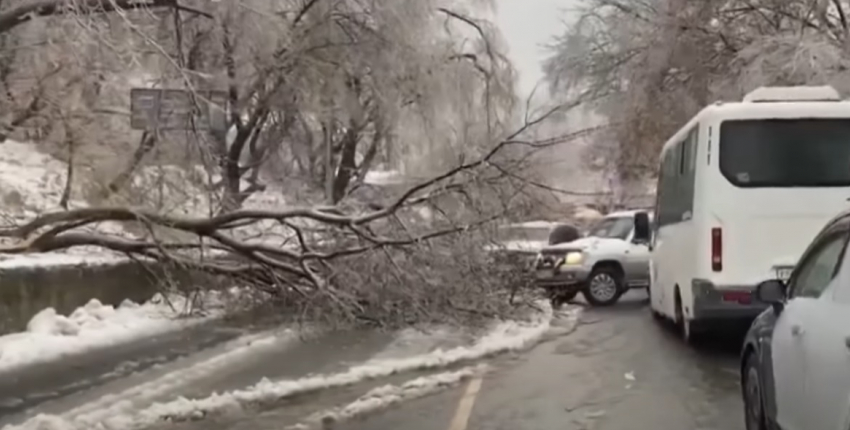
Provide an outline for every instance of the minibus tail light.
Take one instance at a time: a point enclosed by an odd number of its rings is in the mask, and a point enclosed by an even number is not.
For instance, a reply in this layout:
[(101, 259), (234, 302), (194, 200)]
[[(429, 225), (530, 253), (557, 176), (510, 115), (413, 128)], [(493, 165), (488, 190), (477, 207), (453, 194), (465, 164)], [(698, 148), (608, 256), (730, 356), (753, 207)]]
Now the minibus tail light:
[(723, 267), (722, 262), (722, 229), (718, 227), (711, 229), (711, 263), (712, 271), (717, 272), (721, 272)]

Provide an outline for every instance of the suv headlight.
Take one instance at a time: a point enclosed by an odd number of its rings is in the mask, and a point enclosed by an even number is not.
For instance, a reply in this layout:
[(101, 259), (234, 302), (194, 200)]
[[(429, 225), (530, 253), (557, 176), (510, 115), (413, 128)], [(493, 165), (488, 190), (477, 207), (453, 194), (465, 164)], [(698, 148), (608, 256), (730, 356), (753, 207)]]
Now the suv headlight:
[(584, 255), (580, 252), (570, 252), (565, 255), (563, 262), (563, 265), (568, 265), (572, 266), (579, 265), (583, 264), (584, 260)]

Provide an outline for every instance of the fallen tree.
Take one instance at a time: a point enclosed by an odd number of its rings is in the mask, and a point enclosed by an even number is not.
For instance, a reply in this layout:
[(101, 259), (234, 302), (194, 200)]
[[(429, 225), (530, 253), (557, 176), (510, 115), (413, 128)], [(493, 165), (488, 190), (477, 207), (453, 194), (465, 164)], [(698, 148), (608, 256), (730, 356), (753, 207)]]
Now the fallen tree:
[[(498, 31), (490, 24), (435, 0), (409, 3), (382, 0), (367, 8), (357, 1), (322, 2), (317, 0), (205, 2), (193, 1), (32, 1), (23, 2), (30, 14), (19, 15), (17, 5), (0, 10), (0, 37), (7, 23), (30, 18), (32, 26), (19, 26), (7, 37), (10, 47), (27, 31), (44, 33), (45, 48), (32, 48), (0, 65), (0, 79), (12, 93), (1, 99), (12, 113), (8, 138), (43, 147), (68, 159), (61, 211), (45, 210), (0, 228), (0, 254), (26, 254), (80, 249), (107, 250), (138, 260), (177, 265), (213, 276), (214, 284), (252, 287), (284, 314), (346, 322), (365, 320), (383, 324), (496, 316), (511, 311), (505, 277), (494, 271), (485, 248), (492, 239), (492, 225), (507, 215), (533, 216), (536, 196), (556, 191), (534, 174), (533, 153), (596, 131), (590, 130), (544, 140), (531, 137), (538, 123), (581, 102), (556, 108), (534, 119), (517, 116), (512, 67), (499, 49)], [(222, 91), (228, 98), (222, 127), (165, 131), (150, 123), (145, 130), (131, 130), (126, 119), (113, 114), (128, 104), (131, 87), (179, 89), (197, 99), (208, 90)], [(407, 171), (409, 184), (382, 191), (380, 200), (361, 196), (368, 172), (377, 168)], [(247, 205), (253, 196), (279, 192), (277, 205)], [(177, 188), (177, 199), (165, 192), (147, 192), (176, 170), (168, 189)], [(24, 73), (44, 78), (22, 87), (11, 85)], [(145, 167), (162, 167), (162, 176), (145, 177)], [(303, 183), (314, 193), (303, 199), (294, 191)], [(192, 200), (202, 194), (195, 207), (172, 200)], [(84, 185), (86, 175), (106, 180)], [(71, 44), (67, 35), (87, 36)]]
[[(507, 299), (509, 291), (492, 267), (484, 247), (490, 239), (489, 227), (515, 207), (517, 199), (535, 185), (524, 178), (519, 167), (531, 152), (567, 142), (590, 132), (584, 131), (545, 140), (525, 140), (523, 134), (552, 112), (530, 121), (476, 159), (459, 164), (437, 176), (408, 187), (384, 204), (301, 207), (282, 210), (239, 209), (207, 217), (178, 217), (133, 207), (89, 207), (43, 213), (25, 222), (0, 228), (0, 237), (6, 238), (0, 253), (19, 254), (61, 251), (79, 247), (96, 247), (124, 254), (133, 259), (163, 262), (222, 277), (228, 285), (252, 286), (283, 304), (297, 308), (296, 314), (311, 318), (333, 318), (336, 322), (361, 320), (391, 324), (427, 320), (445, 321), (446, 314), (459, 318), (493, 317), (512, 310)], [(131, 225), (148, 233), (135, 235), (97, 230), (101, 223)], [(425, 222), (415, 214), (425, 207), (437, 215)], [(239, 232), (255, 227), (253, 237)]]

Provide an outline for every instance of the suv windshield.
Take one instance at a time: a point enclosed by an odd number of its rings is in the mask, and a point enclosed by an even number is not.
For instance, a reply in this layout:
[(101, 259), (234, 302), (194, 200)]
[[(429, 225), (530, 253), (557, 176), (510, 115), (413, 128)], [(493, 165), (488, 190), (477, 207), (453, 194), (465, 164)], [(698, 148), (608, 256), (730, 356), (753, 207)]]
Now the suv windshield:
[(719, 164), (722, 174), (734, 185), (740, 187), (812, 187), (850, 186), (850, 119), (760, 119), (724, 121), (720, 127)]
[(630, 233), (634, 224), (634, 219), (631, 217), (612, 217), (610, 218), (605, 218), (591, 228), (588, 234), (588, 236), (592, 237), (626, 239)]

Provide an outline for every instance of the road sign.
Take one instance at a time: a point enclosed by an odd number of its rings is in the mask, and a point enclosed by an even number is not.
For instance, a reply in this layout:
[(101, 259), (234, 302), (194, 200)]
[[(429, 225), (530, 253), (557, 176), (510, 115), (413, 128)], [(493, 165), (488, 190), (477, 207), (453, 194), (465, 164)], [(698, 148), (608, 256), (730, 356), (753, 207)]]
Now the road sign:
[(222, 131), (226, 131), (227, 125), (227, 93), (223, 91), (215, 91), (203, 90), (192, 92), (187, 90), (167, 89), (133, 88), (131, 92), (131, 128), (141, 130), (185, 130), (192, 129)]

